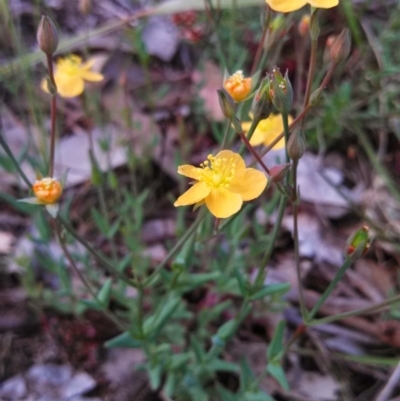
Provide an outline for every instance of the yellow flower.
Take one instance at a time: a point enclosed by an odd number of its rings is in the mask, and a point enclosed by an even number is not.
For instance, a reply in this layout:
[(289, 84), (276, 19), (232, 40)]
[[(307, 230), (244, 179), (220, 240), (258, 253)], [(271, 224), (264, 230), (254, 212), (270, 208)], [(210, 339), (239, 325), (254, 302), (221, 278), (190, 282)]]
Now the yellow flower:
[(240, 210), (243, 202), (255, 199), (262, 193), (267, 184), (267, 177), (261, 172), (252, 168), (246, 168), (244, 161), (239, 154), (228, 150), (223, 150), (215, 156), (209, 155), (199, 168), (189, 165), (178, 166), (178, 173), (198, 181), (192, 187), (177, 199), (173, 206), (183, 206), (195, 204), (198, 206), (205, 203), (210, 212), (217, 218), (226, 218), (234, 214)]
[(311, 5), (312, 7), (321, 8), (331, 8), (337, 6), (340, 0), (266, 0), (266, 2), (274, 11), (283, 12), (285, 13), (297, 10), (301, 8), (307, 4)]
[[(104, 76), (97, 72), (92, 71), (91, 69), (94, 63), (94, 59), (89, 59), (86, 63), (82, 63), (81, 57), (75, 55), (71, 55), (57, 60), (54, 74), (54, 78), (57, 86), (57, 93), (62, 97), (70, 98), (71, 97), (75, 97), (83, 93), (84, 89), (84, 81), (98, 82), (103, 80)], [(41, 87), (45, 92), (49, 93), (47, 80), (43, 79), (41, 83)]]
[(230, 94), (233, 99), (237, 102), (243, 101), (244, 99), (248, 97), (252, 89), (252, 77), (246, 78), (244, 77), (243, 72), (240, 70), (235, 73), (225, 80), (224, 85), (224, 89)]
[[(281, 114), (271, 114), (268, 118), (261, 120), (257, 126), (250, 140), (250, 144), (253, 146), (263, 144), (268, 147), (284, 130)], [(283, 137), (273, 148), (275, 150), (281, 149), (285, 147), (285, 141)], [(251, 121), (242, 123), (242, 128), (246, 134), (249, 130), (251, 125)], [(294, 120), (289, 114), (288, 119), (289, 125)]]
[(33, 186), (33, 191), (37, 199), (42, 203), (47, 204), (51, 204), (55, 203), (59, 199), (61, 195), (63, 190), (60, 182), (55, 179), (50, 177), (46, 177), (36, 181)]

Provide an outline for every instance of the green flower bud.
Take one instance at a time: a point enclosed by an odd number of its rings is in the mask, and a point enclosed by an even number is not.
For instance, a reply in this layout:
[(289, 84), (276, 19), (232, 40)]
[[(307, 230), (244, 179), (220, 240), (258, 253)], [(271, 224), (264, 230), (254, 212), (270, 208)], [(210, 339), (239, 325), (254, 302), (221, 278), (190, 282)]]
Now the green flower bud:
[(232, 120), (236, 113), (237, 105), (234, 101), (230, 94), (224, 89), (223, 88), (218, 90), (217, 90), (220, 106), (223, 113), (225, 117)]
[(351, 49), (351, 38), (349, 29), (345, 27), (333, 43), (330, 48), (330, 58), (333, 63), (338, 64), (343, 61), (347, 59), (350, 53)]
[(316, 106), (319, 102), (321, 98), (322, 94), (324, 90), (324, 88), (318, 88), (311, 94), (310, 99), (310, 105), (312, 106)]
[(302, 128), (299, 128), (292, 132), (292, 133), (289, 138), (287, 145), (287, 152), (290, 158), (294, 161), (298, 161), (303, 155), (305, 151), (306, 147), (306, 143), (304, 135), (304, 132)]
[(358, 230), (349, 237), (347, 241), (346, 252), (345, 251), (346, 256), (355, 257), (353, 258), (358, 258), (366, 254), (370, 246), (369, 231), (369, 227), (365, 225), (360, 229)]
[(280, 113), (285, 114), (289, 113), (292, 107), (293, 99), (293, 89), (288, 77), (288, 73), (287, 71), (284, 78), (277, 67), (275, 67), (272, 72), (271, 76), (270, 95), (273, 103), (276, 108)]
[(259, 121), (268, 118), (271, 112), (272, 107), (272, 103), (269, 91), (270, 83), (269, 79), (265, 78), (262, 82), (260, 88), (258, 92), (255, 96), (253, 100), (251, 111), (252, 111), (254, 117), (253, 117), (255, 121)]
[(42, 16), (37, 32), (37, 40), (40, 48), (45, 54), (49, 55), (53, 55), (57, 49), (58, 45), (58, 35), (57, 30), (54, 24), (50, 18), (46, 16)]

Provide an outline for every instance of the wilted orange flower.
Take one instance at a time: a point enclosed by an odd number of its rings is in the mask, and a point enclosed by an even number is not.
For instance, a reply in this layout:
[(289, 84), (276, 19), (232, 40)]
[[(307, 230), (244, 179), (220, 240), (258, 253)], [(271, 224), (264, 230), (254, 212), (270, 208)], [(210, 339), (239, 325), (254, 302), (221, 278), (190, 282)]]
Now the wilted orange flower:
[(240, 155), (229, 150), (223, 150), (215, 156), (209, 155), (206, 161), (201, 164), (199, 168), (189, 165), (179, 166), (178, 173), (198, 181), (192, 187), (177, 199), (173, 206), (183, 206), (195, 204), (197, 206), (205, 203), (210, 212), (217, 218), (226, 218), (234, 214), (239, 211), (244, 201), (252, 200), (260, 196), (267, 184), (267, 178), (262, 172), (252, 168), (246, 168), (245, 163)]
[(36, 181), (33, 185), (33, 191), (37, 199), (41, 202), (45, 204), (51, 204), (56, 203), (62, 194), (63, 189), (61, 183), (55, 179), (50, 177), (46, 177)]
[[(83, 93), (85, 81), (95, 82), (102, 81), (105, 77), (101, 74), (91, 70), (95, 61), (94, 59), (90, 59), (86, 62), (82, 64), (82, 58), (76, 55), (71, 55), (67, 57), (58, 59), (54, 74), (54, 79), (57, 86), (57, 93), (62, 97), (70, 98), (78, 96)], [(45, 92), (49, 93), (47, 80), (43, 79), (41, 83), (41, 87)]]
[(230, 94), (233, 99), (237, 102), (243, 101), (244, 99), (248, 97), (252, 89), (252, 77), (245, 78), (242, 71), (240, 70), (229, 77), (224, 83), (224, 89)]
[(266, 2), (274, 11), (283, 12), (285, 13), (297, 10), (308, 4), (314, 7), (319, 8), (331, 8), (337, 6), (340, 0), (266, 0)]

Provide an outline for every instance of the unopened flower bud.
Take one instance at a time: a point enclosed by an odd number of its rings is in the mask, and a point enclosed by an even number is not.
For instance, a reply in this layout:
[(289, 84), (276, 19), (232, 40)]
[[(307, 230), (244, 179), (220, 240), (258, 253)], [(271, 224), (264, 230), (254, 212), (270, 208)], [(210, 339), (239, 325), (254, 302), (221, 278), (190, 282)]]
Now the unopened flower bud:
[(287, 164), (282, 164), (276, 165), (271, 168), (270, 169), (270, 175), (271, 179), (274, 183), (278, 183), (283, 181), (290, 169), (291, 165), (290, 163), (285, 163)]
[(337, 64), (347, 59), (350, 53), (351, 49), (351, 40), (350, 33), (349, 29), (345, 28), (342, 31), (333, 43), (330, 48), (330, 57), (331, 61)]
[(303, 130), (302, 128), (299, 128), (292, 132), (292, 133), (289, 138), (287, 145), (287, 152), (290, 158), (294, 161), (298, 161), (303, 155), (305, 151), (306, 147), (306, 143)]
[(37, 32), (37, 40), (40, 48), (45, 54), (49, 55), (53, 55), (57, 49), (58, 45), (58, 35), (57, 30), (54, 24), (50, 18), (46, 16), (42, 16)]
[(271, 76), (270, 95), (273, 103), (276, 108), (280, 113), (285, 114), (289, 113), (292, 107), (293, 99), (293, 91), (292, 86), (289, 80), (287, 70), (284, 78), (277, 67), (275, 67), (272, 72)]
[(311, 94), (310, 99), (310, 105), (312, 106), (316, 106), (319, 102), (321, 98), (322, 94), (324, 90), (324, 88), (318, 88)]
[(310, 28), (310, 15), (306, 14), (301, 18), (301, 19), (298, 25), (298, 31), (300, 35), (300, 36), (305, 37), (308, 32), (309, 32)]
[(33, 191), (37, 199), (41, 202), (45, 204), (51, 204), (55, 203), (59, 199), (61, 195), (63, 190), (60, 181), (50, 177), (46, 177), (36, 181), (33, 185)]
[(358, 258), (366, 254), (370, 246), (369, 231), (369, 227), (365, 225), (360, 229), (358, 230), (349, 237), (347, 241), (346, 252), (345, 251), (346, 256), (352, 257), (354, 258)]
[(92, 1), (90, 0), (79, 0), (79, 9), (82, 14), (86, 16), (90, 13), (92, 6)]
[(259, 121), (268, 118), (271, 112), (272, 107), (272, 103), (270, 95), (269, 90), (270, 83), (268, 78), (265, 78), (262, 82), (259, 90), (255, 96), (253, 100), (251, 111), (252, 111), (254, 120)]
[(220, 106), (223, 113), (226, 118), (231, 119), (235, 116), (237, 105), (234, 101), (230, 94), (226, 90), (222, 88), (222, 89), (217, 90), (219, 101)]

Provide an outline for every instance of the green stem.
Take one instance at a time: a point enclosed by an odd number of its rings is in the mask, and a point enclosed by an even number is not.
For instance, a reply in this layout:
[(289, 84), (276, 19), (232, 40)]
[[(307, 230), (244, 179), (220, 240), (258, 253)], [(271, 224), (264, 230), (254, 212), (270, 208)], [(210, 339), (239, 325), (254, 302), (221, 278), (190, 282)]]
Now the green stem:
[(275, 223), (273, 229), (271, 236), (271, 240), (269, 242), (263, 258), (260, 263), (256, 278), (254, 284), (254, 289), (256, 290), (260, 288), (263, 284), (265, 279), (266, 274), (265, 270), (272, 254), (276, 240), (278, 236), (281, 226), (284, 214), (288, 199), (287, 197), (282, 195), (280, 199), (277, 218)]
[(158, 274), (159, 272), (176, 253), (183, 245), (188, 239), (192, 235), (193, 235), (206, 216), (207, 211), (204, 207), (198, 215), (196, 219), (184, 234), (169, 252), (163, 260), (157, 265), (152, 274), (145, 279), (142, 284), (146, 287), (151, 284)]
[(323, 304), (332, 292), (338, 283), (342, 278), (349, 267), (350, 267), (354, 260), (348, 256), (344, 262), (337, 273), (315, 305), (308, 315), (306, 321), (307, 324), (312, 321), (313, 318)]
[(271, 10), (269, 6), (267, 6), (267, 13), (266, 20), (264, 23), (264, 25), (261, 37), (252, 66), (251, 71), (251, 76), (254, 75), (255, 71), (256, 71), (259, 64), (261, 69), (262, 68), (262, 64), (260, 66), (260, 61), (261, 57), (265, 52), (264, 49), (264, 45), (267, 35), (269, 28), (271, 16)]
[(226, 125), (224, 135), (223, 140), (221, 144), (220, 150), (223, 150), (225, 148), (228, 138), (231, 124), (231, 120), (229, 120)]
[[(66, 244), (61, 234), (60, 229), (58, 222), (54, 219), (54, 227), (57, 238), (65, 256), (73, 269), (88, 291), (97, 302), (101, 305), (101, 301), (99, 300), (95, 290), (94, 290), (89, 282), (79, 269), (76, 264), (66, 245)], [(107, 317), (114, 322), (119, 329), (124, 331), (128, 329), (109, 309), (105, 308), (102, 310)]]
[(26, 175), (21, 168), (19, 163), (14, 156), (5, 139), (0, 125), (0, 144), (6, 153), (13, 163), (20, 176), (29, 188), (32, 188), (32, 184)]
[(136, 288), (138, 284), (136, 280), (130, 279), (121, 273), (115, 268), (114, 264), (108, 261), (107, 258), (93, 248), (84, 238), (80, 236), (64, 218), (58, 213), (57, 220), (63, 227), (80, 243), (104, 266), (109, 273), (115, 275), (120, 279), (132, 286)]
[(319, 319), (315, 319), (307, 323), (307, 325), (312, 326), (328, 323), (354, 316), (370, 314), (380, 311), (380, 310), (400, 301), (400, 295), (391, 298), (381, 303), (368, 307), (358, 309), (351, 311), (338, 314), (324, 318)]

